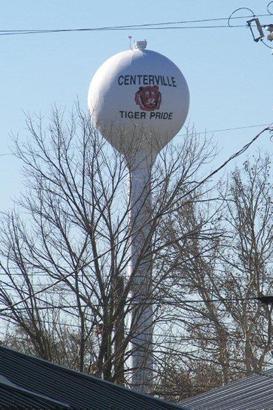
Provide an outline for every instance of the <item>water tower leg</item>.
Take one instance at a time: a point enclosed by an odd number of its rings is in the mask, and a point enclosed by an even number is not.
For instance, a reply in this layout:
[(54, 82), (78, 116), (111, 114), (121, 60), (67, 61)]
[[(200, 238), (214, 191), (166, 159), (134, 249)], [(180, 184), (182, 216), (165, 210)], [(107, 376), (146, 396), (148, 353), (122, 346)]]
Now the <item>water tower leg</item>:
[(132, 291), (132, 301), (133, 305), (131, 331), (133, 335), (131, 342), (132, 344), (132, 366), (133, 370), (132, 377), (132, 383), (134, 390), (144, 393), (151, 393), (152, 389), (153, 369), (152, 345), (153, 329), (152, 283), (151, 231), (151, 164), (143, 161), (130, 170), (131, 183), (130, 208), (131, 209), (130, 222), (132, 232), (131, 241), (131, 250), (132, 254), (131, 259)]

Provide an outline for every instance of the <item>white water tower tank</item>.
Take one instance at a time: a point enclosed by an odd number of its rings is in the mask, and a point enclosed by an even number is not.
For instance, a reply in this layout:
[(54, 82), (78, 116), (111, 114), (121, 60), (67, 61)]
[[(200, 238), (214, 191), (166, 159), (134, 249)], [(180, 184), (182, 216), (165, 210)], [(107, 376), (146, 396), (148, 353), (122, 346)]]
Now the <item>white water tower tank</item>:
[(106, 60), (96, 72), (90, 84), (88, 96), (88, 105), (94, 124), (108, 141), (123, 154), (127, 154), (133, 146), (137, 144), (142, 151), (152, 151), (156, 154), (177, 134), (183, 125), (187, 116), (189, 105), (189, 92), (187, 84), (183, 75), (177, 66), (168, 58), (157, 52), (146, 49), (146, 41), (138, 41), (134, 48), (119, 53)]

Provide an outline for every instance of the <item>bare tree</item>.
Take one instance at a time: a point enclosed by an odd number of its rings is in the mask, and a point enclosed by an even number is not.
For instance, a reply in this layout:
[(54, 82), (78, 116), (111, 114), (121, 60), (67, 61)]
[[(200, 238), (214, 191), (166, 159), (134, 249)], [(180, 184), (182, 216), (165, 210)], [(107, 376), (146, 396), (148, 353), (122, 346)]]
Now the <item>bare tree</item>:
[[(49, 360), (58, 361), (121, 384), (130, 383), (131, 368), (132, 340), (138, 336), (139, 330), (132, 320), (132, 310), (136, 316), (145, 308), (145, 302), (136, 309), (132, 288), (138, 265), (150, 259), (155, 267), (147, 302), (154, 305), (153, 322), (155, 333), (153, 353), (156, 366), (155, 371), (159, 371), (162, 357), (169, 352), (164, 338), (168, 317), (172, 316), (173, 306), (166, 297), (173, 296), (168, 290), (175, 278), (168, 251), (171, 244), (192, 241), (198, 230), (196, 226), (182, 232), (176, 237), (162, 235), (161, 228), (182, 207), (187, 209), (202, 196), (201, 192), (193, 194), (184, 201), (187, 191), (196, 185), (195, 174), (211, 154), (205, 142), (200, 141), (193, 135), (189, 135), (180, 148), (169, 148), (162, 153), (155, 165), (151, 187), (144, 188), (151, 190), (154, 198), (152, 216), (149, 222), (149, 236), (152, 240), (152, 251), (145, 242), (135, 264), (136, 268), (129, 272), (128, 267), (132, 257), (130, 250), (132, 232), (128, 223), (131, 202), (128, 198), (128, 171), (126, 161), (103, 141), (88, 119), (79, 109), (69, 119), (56, 109), (46, 129), (40, 119), (28, 119), (29, 143), (17, 143), (17, 155), (23, 161), (27, 182), (25, 192), (19, 204), (20, 214), (11, 211), (2, 222), (3, 226), (0, 239), (1, 282), (0, 295), (2, 317), (10, 323), (8, 342), (14, 344), (13, 334), (21, 334), (22, 348), (29, 344), (31, 351)], [(164, 260), (164, 254), (169, 256)]]
[[(160, 256), (170, 265), (165, 265), (168, 273), (169, 289), (165, 286), (162, 290), (173, 303), (173, 307), (166, 312), (165, 322), (170, 336), (169, 353), (175, 356), (176, 369), (172, 383), (174, 394), (183, 396), (183, 389), (175, 383), (175, 376), (191, 374), (191, 383), (200, 379), (200, 369), (204, 366), (202, 372), (206, 375), (209, 367), (216, 376), (210, 383), (207, 376), (207, 386), (200, 385), (196, 392), (215, 386), (215, 379), (220, 384), (253, 372), (260, 372), (272, 363), (272, 337), (271, 308), (262, 306), (256, 298), (261, 294), (272, 294), (273, 277), (271, 273), (273, 250), (272, 187), (270, 181), (271, 164), (268, 157), (263, 158), (259, 156), (251, 161), (245, 161), (242, 170), (236, 169), (229, 177), (227, 183), (221, 186), (220, 193), (214, 192), (214, 200), (204, 207), (204, 196), (201, 208), (194, 199), (171, 214), (162, 227), (162, 235), (169, 237), (170, 248)], [(162, 382), (159, 387), (162, 391)]]
[(242, 361), (242, 368), (249, 374), (253, 371), (261, 371), (265, 366), (271, 355), (267, 354), (272, 350), (271, 337), (272, 331), (269, 318), (269, 311), (252, 298), (263, 293), (272, 293), (273, 279), (271, 273), (273, 252), (272, 243), (273, 238), (272, 187), (270, 183), (270, 162), (268, 157), (263, 158), (259, 156), (252, 161), (246, 161), (241, 172), (237, 169), (232, 175), (226, 200), (227, 214), (223, 221), (227, 226), (231, 240), (227, 241), (220, 256), (225, 274), (226, 297), (232, 297), (239, 300), (235, 303), (230, 303), (226, 306), (233, 321), (237, 344), (236, 348), (238, 361)]

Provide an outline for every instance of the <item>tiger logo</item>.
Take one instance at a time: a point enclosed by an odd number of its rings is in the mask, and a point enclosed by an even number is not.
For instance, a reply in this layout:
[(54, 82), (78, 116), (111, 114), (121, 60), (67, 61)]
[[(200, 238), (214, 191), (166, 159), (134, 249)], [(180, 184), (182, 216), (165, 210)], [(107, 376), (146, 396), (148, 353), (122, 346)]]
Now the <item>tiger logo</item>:
[(139, 87), (139, 89), (135, 95), (135, 101), (137, 105), (139, 105), (142, 110), (147, 111), (152, 111), (156, 110), (160, 108), (161, 100), (161, 93), (158, 86), (154, 85), (155, 86), (151, 86)]

